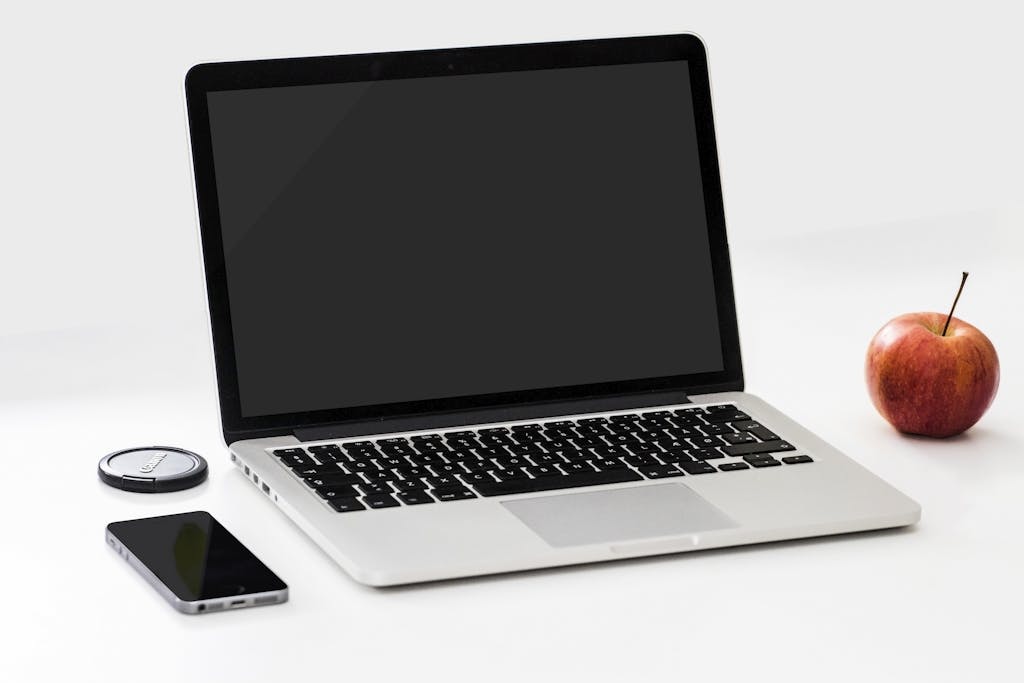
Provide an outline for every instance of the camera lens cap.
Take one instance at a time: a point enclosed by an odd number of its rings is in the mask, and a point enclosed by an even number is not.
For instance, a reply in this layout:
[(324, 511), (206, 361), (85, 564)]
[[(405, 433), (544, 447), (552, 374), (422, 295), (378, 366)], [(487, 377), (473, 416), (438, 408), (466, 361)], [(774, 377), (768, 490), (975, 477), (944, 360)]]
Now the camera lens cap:
[(172, 447), (151, 446), (118, 451), (110, 454), (101, 459), (98, 466), (98, 473), (101, 480), (111, 486), (127, 491), (151, 493), (177, 491), (193, 487), (206, 480), (208, 472), (207, 463), (203, 457), (183, 449)]

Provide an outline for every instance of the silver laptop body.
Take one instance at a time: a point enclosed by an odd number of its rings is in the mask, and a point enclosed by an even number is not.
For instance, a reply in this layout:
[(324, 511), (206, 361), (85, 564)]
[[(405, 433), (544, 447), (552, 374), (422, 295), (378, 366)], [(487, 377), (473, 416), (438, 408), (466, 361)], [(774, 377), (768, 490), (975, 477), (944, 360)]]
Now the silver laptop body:
[(382, 586), (903, 526), (919, 520), (920, 506), (743, 387), (704, 48), (693, 35), (668, 36), (198, 65), (186, 77), (186, 96), (224, 436), (234, 462), (258, 493), (280, 509), (360, 583)]

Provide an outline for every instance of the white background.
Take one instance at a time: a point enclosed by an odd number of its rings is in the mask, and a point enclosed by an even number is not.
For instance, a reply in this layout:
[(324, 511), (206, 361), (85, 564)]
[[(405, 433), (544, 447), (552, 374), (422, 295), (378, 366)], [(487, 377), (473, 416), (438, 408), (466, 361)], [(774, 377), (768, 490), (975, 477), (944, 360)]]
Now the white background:
[[(1020, 348), (1024, 204), (1024, 45), (1018, 37), (1022, 18), (1012, 3), (837, 3), (519, 2), (372, 3), (36, 3), (5, 12), (0, 39), (4, 67), (0, 163), (0, 433), (5, 439), (2, 507), (4, 624), (0, 677), (11, 681), (129, 677), (160, 680), (322, 676), (395, 680), (554, 678), (656, 679), (1020, 680), (1015, 648), (1022, 634), (1024, 448), (1018, 423), (1024, 397)], [(918, 529), (381, 591), (356, 586), (228, 466), (219, 433), (188, 165), (181, 78), (198, 61), (375, 51), (679, 32), (696, 31), (707, 42), (747, 385), (922, 503), (925, 517)], [(962, 269), (973, 271), (958, 314), (987, 332), (1001, 354), (1004, 382), (991, 413), (963, 438), (939, 442), (897, 436), (871, 409), (860, 378), (864, 349), (873, 332), (895, 313), (946, 309)], [(210, 509), (293, 586), (293, 600), (284, 606), (191, 619), (176, 615), (101, 544), (106, 521), (198, 508)], [(212, 479), (194, 491), (146, 499), (105, 488), (94, 478), (95, 463), (106, 451), (152, 443), (182, 445), (209, 457)]]

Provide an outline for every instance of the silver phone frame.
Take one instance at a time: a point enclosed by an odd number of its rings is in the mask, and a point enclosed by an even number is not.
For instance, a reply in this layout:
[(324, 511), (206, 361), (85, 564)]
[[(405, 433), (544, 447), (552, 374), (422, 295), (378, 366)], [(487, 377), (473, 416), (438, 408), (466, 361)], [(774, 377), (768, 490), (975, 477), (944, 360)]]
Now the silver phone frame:
[(183, 614), (205, 614), (250, 607), (278, 604), (288, 601), (289, 589), (286, 585), (284, 589), (190, 601), (184, 600), (179, 597), (115, 536), (108, 527), (105, 531), (106, 543), (147, 581), (170, 605)]

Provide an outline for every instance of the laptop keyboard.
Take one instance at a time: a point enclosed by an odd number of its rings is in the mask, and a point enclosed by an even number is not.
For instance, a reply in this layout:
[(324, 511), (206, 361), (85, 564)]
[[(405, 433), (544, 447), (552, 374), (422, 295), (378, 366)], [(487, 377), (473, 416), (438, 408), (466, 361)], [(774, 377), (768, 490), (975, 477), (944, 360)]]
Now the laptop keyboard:
[(499, 427), (444, 432), (277, 449), (272, 453), (314, 492), (338, 512), (345, 512), (563, 489), (810, 463), (811, 457), (794, 453), (796, 447), (731, 404), (715, 405), (540, 422)]

